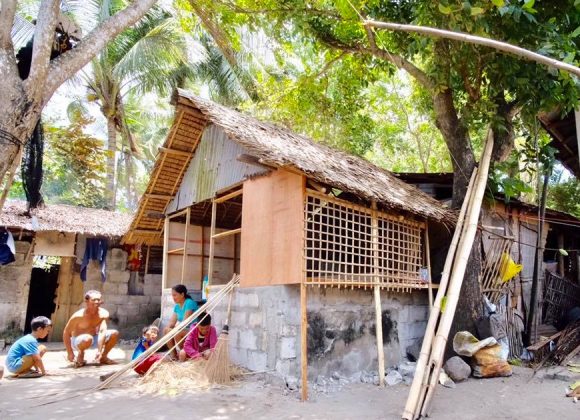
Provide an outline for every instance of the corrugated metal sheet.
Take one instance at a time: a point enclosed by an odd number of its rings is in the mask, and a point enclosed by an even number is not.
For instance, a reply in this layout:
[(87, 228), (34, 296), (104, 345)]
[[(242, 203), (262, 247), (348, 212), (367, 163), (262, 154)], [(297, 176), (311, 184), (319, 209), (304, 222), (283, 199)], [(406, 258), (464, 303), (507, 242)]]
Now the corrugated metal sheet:
[(238, 155), (249, 153), (243, 147), (229, 139), (221, 128), (214, 125), (209, 125), (205, 129), (194, 156), (189, 165), (177, 194), (167, 208), (167, 213), (171, 213), (187, 207), (196, 203), (212, 198), (216, 192), (240, 182), (252, 176), (267, 172), (267, 169), (237, 161)]

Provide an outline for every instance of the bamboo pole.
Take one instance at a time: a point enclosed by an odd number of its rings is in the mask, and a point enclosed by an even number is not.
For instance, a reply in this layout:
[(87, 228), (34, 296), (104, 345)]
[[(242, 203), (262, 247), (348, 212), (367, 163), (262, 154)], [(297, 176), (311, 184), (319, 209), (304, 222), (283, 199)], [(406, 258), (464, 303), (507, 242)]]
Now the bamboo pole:
[(446, 344), (455, 313), (468, 260), (476, 234), (482, 202), (486, 187), (489, 168), (494, 141), (492, 129), (488, 128), (486, 144), (478, 169), (477, 181), (473, 192), (474, 196), (467, 214), (464, 234), (458, 247), (456, 259), (450, 280), (445, 312), (441, 315), (441, 319), (433, 345), (432, 355), (430, 363), (433, 367), (428, 390), (420, 413), (427, 417), (430, 410), (430, 404), (441, 369)]
[(302, 382), (301, 397), (302, 401), (306, 401), (308, 398), (308, 388), (307, 349), (307, 330), (308, 326), (307, 315), (307, 302), (306, 285), (303, 281), (300, 286), (301, 314), (301, 384)]
[(546, 66), (566, 71), (580, 77), (580, 68), (563, 62), (528, 50), (508, 43), (491, 39), (459, 32), (445, 30), (424, 26), (400, 24), (395, 23), (366, 20), (364, 23), (365, 26), (391, 30), (395, 31), (412, 32), (430, 36), (450, 39), (454, 40), (488, 47), (511, 54), (524, 59), (546, 65)]
[(433, 307), (433, 293), (431, 269), (430, 254), (429, 232), (428, 227), (428, 220), (426, 220), (425, 225), (425, 239), (426, 261), (427, 266), (428, 286), (428, 295), (429, 305), (430, 311)]
[(217, 215), (217, 203), (212, 199), (212, 211), (210, 231), (210, 245), (208, 261), (208, 286), (212, 285), (213, 275), (213, 269), (215, 246), (214, 242), (215, 232), (216, 219)]
[(169, 237), (169, 217), (166, 217), (164, 223), (163, 251), (162, 272), (162, 288), (167, 288), (168, 267)]
[(181, 283), (182, 284), (184, 284), (185, 276), (185, 270), (188, 257), (187, 249), (188, 245), (189, 228), (191, 211), (191, 207), (187, 208), (186, 216), (184, 236), (184, 249), (182, 262)]
[(475, 180), (477, 172), (477, 167), (472, 173), (466, 194), (466, 198), (463, 202), (449, 249), (444, 266), (440, 283), (433, 307), (431, 309), (429, 318), (416, 367), (415, 373), (402, 418), (406, 420), (413, 420), (419, 405), (418, 399), (422, 391), (424, 381), (428, 374), (425, 370), (430, 355), (434, 333), (439, 319), (442, 301), (446, 293), (450, 273), (455, 256), (456, 251), (463, 228), (466, 212), (470, 202), (471, 193)]
[(198, 317), (203, 312), (210, 308), (214, 308), (225, 295), (232, 290), (239, 281), (239, 276), (235, 274), (234, 275), (228, 284), (212, 296), (211, 299), (199, 308), (191, 315), (178, 324), (167, 334), (151, 346), (137, 358), (128, 363), (95, 388), (95, 390), (101, 390), (106, 388), (114, 381), (127, 371), (133, 368), (139, 364), (162, 347), (184, 329), (188, 328), (190, 323)]
[(371, 235), (373, 258), (374, 284), (374, 298), (376, 318), (376, 328), (375, 326), (377, 344), (378, 366), (379, 382), (379, 386), (384, 387), (385, 368), (382, 323), (382, 313), (379, 280), (380, 282), (379, 271), (378, 237), (377, 203), (373, 199), (371, 206), (372, 210), (371, 217)]

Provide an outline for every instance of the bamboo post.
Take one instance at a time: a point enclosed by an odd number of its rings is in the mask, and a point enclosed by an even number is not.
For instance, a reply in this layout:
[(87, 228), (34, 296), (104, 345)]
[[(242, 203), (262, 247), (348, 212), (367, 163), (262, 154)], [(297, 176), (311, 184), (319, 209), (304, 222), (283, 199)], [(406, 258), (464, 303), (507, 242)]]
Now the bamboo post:
[(379, 272), (378, 239), (378, 221), (376, 212), (377, 210), (377, 205), (375, 200), (373, 200), (371, 206), (371, 234), (373, 258), (374, 286), (374, 297), (376, 317), (376, 334), (377, 346), (378, 364), (379, 386), (383, 387), (384, 385), (385, 370), (382, 323), (382, 313), (379, 280), (380, 282)]
[(166, 217), (164, 223), (163, 251), (163, 258), (162, 265), (163, 263), (162, 274), (162, 286), (164, 289), (168, 286), (167, 282), (168, 268), (169, 234), (169, 217)]
[(463, 228), (466, 212), (470, 202), (471, 193), (477, 172), (477, 167), (471, 176), (465, 199), (462, 205), (454, 233), (445, 262), (439, 287), (433, 307), (431, 309), (425, 335), (422, 344), (413, 380), (402, 418), (406, 420), (412, 420), (416, 417), (415, 412), (420, 410), (418, 398), (423, 391), (424, 380), (429, 377), (426, 368), (430, 355), (435, 328), (439, 319), (441, 304), (446, 292), (450, 273), (455, 254)]
[[(561, 277), (564, 277), (565, 272), (564, 265), (564, 257), (562, 253), (558, 252), (558, 272)], [(559, 233), (557, 238), (558, 246), (559, 250), (563, 250), (565, 246), (564, 243), (564, 237), (563, 233)]]
[(428, 220), (425, 220), (425, 239), (426, 261), (427, 266), (428, 286), (428, 295), (429, 305), (430, 311), (433, 307), (433, 296), (431, 268), (430, 255), (429, 229), (428, 228)]
[(183, 255), (182, 263), (181, 280), (181, 284), (184, 284), (185, 278), (185, 271), (188, 255), (188, 244), (189, 228), (191, 211), (191, 207), (187, 208), (186, 216), (184, 236)]
[(149, 245), (147, 245), (147, 249), (145, 263), (144, 274), (147, 275), (148, 273), (149, 264), (150, 254), (150, 250), (151, 246)]
[(308, 326), (307, 315), (307, 301), (306, 284), (301, 281), (300, 289), (301, 311), (301, 384), (302, 382), (301, 397), (302, 401), (306, 401), (308, 398), (308, 387), (307, 348), (307, 330)]
[(473, 192), (474, 196), (467, 213), (465, 231), (458, 247), (456, 259), (450, 280), (445, 311), (442, 315), (433, 346), (431, 361), (433, 369), (428, 390), (421, 411), (422, 416), (428, 416), (431, 401), (442, 365), (445, 347), (458, 302), (464, 274), (476, 234), (482, 202), (487, 182), (489, 168), (494, 141), (492, 129), (488, 128), (487, 138), (485, 148), (479, 165), (477, 179)]
[(212, 285), (213, 275), (213, 270), (215, 246), (214, 241), (215, 230), (217, 214), (217, 204), (215, 200), (212, 200), (212, 211), (210, 231), (210, 245), (208, 261), (208, 285)]

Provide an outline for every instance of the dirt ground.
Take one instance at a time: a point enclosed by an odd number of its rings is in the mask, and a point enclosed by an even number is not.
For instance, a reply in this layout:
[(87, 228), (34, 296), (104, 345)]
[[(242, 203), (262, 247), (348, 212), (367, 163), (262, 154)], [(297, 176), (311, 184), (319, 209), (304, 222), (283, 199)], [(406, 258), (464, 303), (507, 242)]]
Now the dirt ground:
[[(410, 387), (403, 384), (386, 388), (360, 383), (346, 385), (339, 391), (327, 394), (312, 392), (308, 402), (300, 403), (298, 391), (288, 391), (282, 382), (267, 374), (248, 375), (244, 380), (231, 387), (186, 393), (174, 397), (145, 394), (134, 388), (138, 380), (135, 374), (127, 374), (120, 384), (106, 391), (86, 392), (99, 383), (99, 376), (118, 369), (110, 366), (89, 366), (76, 370), (66, 366), (64, 351), (54, 347), (45, 357), (47, 369), (54, 375), (36, 379), (9, 379), (5, 378), (0, 381), (0, 418), (39, 419), (113, 419), (130, 418), (165, 419), (189, 418), (213, 420), (242, 419), (399, 419)], [(555, 417), (559, 420), (580, 418), (580, 403), (574, 404), (571, 399), (564, 397), (564, 390), (571, 378), (547, 374), (532, 375), (532, 371), (524, 368), (515, 368), (513, 377), (481, 380), (471, 379), (460, 384), (454, 389), (439, 387), (435, 396), (431, 419), (543, 419)], [(131, 354), (130, 350), (115, 349), (110, 356), (121, 362)], [(4, 364), (4, 356), (0, 356), (0, 365)]]

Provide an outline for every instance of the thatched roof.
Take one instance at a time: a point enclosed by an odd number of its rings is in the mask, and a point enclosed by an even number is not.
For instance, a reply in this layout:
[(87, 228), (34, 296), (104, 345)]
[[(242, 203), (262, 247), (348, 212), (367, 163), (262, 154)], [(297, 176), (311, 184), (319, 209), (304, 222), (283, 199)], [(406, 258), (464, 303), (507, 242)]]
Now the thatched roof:
[(177, 111), (174, 124), (157, 160), (146, 193), (140, 203), (136, 218), (132, 223), (129, 234), (124, 240), (129, 243), (136, 242), (153, 243), (160, 240), (159, 234), (163, 223), (154, 215), (165, 212), (167, 205), (179, 189), (184, 173), (194, 153), (206, 125), (212, 123), (222, 128), (228, 137), (242, 146), (262, 163), (268, 166), (279, 167), (302, 173), (309, 178), (353, 194), (365, 200), (375, 200), (385, 208), (412, 214), (441, 222), (450, 222), (454, 220), (453, 214), (436, 200), (412, 186), (396, 178), (388, 171), (380, 168), (363, 159), (315, 142), (308, 138), (272, 124), (263, 122), (244, 114), (198, 97), (185, 90), (177, 90), (173, 98)]
[(56, 231), (112, 237), (120, 237), (126, 233), (133, 215), (119, 213), (105, 210), (58, 204), (48, 204), (45, 208), (35, 210), (34, 214), (38, 221), (38, 226), (35, 230), (32, 224), (32, 218), (26, 214), (26, 202), (18, 200), (8, 200), (0, 214), (0, 226), (5, 226), (10, 228), (23, 229), (27, 231)]
[(553, 140), (549, 145), (558, 150), (556, 157), (562, 164), (566, 168), (577, 177), (580, 177), (580, 165), (578, 149), (578, 142), (576, 126), (575, 112), (572, 111), (563, 116), (561, 109), (556, 109), (550, 112), (540, 113), (538, 118), (545, 130), (549, 133)]

